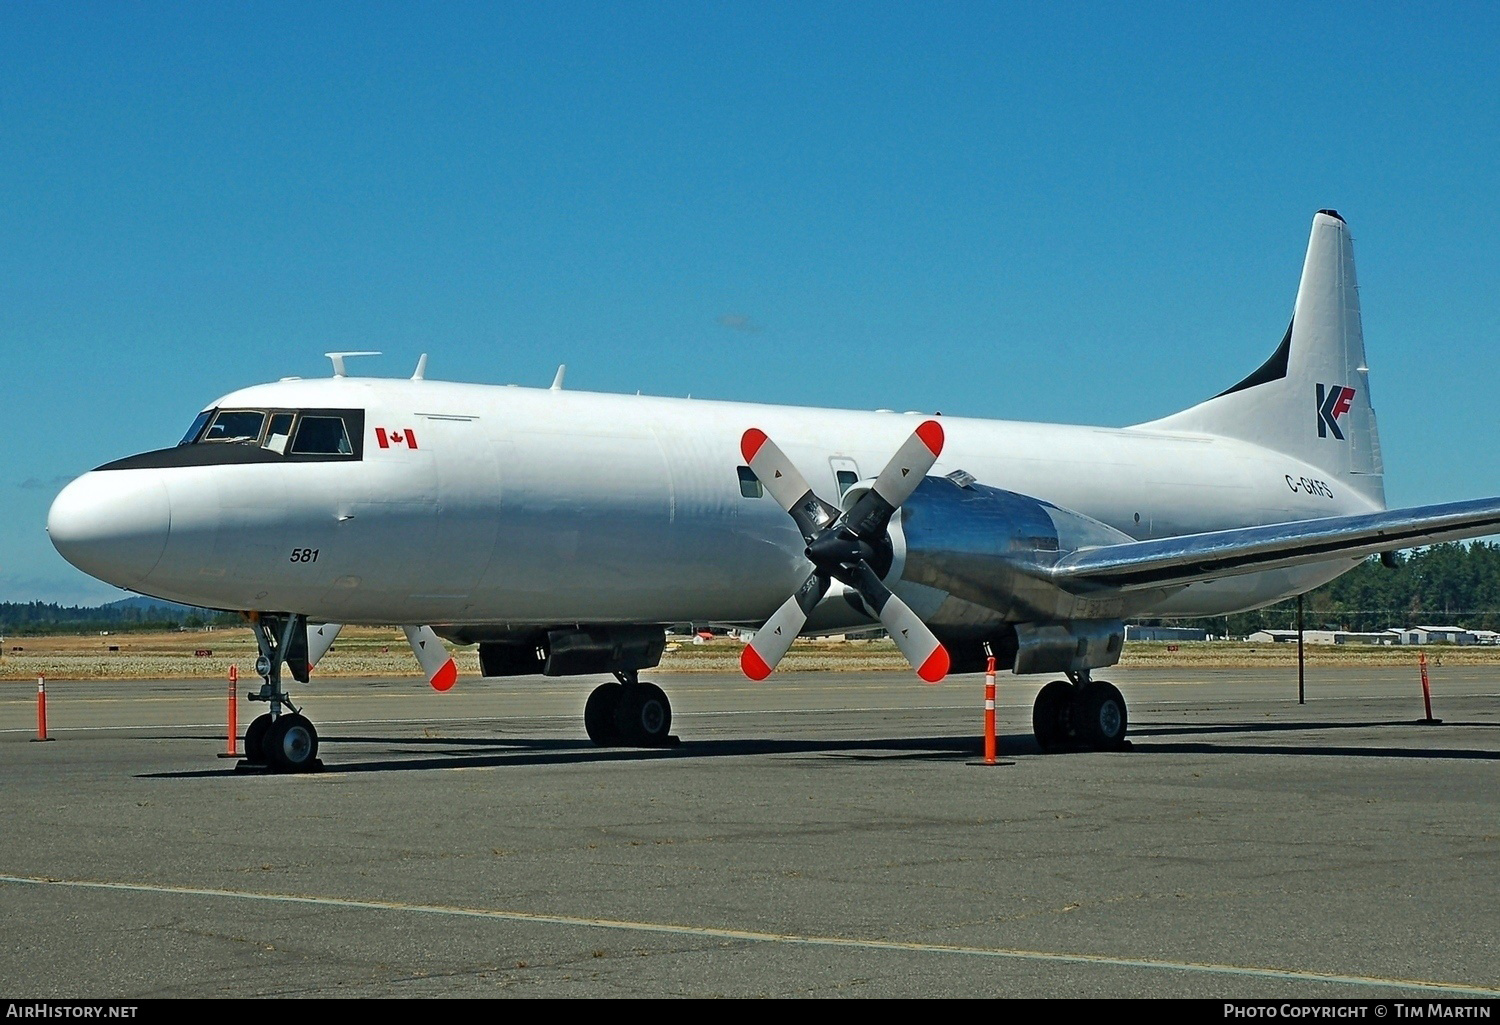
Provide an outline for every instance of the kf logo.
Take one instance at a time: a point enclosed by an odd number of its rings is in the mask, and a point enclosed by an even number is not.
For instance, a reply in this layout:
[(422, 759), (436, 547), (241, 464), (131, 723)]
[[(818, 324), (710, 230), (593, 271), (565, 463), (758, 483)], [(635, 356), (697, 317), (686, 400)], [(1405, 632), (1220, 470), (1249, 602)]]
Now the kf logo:
[(1326, 386), (1320, 383), (1316, 385), (1317, 421), (1318, 436), (1322, 438), (1327, 437), (1330, 430), (1336, 440), (1344, 440), (1344, 435), (1337, 422), (1340, 417), (1349, 411), (1356, 393), (1354, 389), (1338, 385)]

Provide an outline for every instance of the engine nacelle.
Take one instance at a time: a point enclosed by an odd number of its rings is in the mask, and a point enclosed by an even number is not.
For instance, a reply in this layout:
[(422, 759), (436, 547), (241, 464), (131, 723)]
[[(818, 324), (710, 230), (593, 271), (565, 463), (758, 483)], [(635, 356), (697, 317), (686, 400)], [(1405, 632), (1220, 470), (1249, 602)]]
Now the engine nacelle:
[(1123, 650), (1125, 634), (1123, 621), (1118, 620), (1093, 620), (1045, 624), (1016, 624), (1017, 648), (1013, 669), (1016, 674), (1071, 672), (1104, 667), (1117, 663)]
[(601, 674), (649, 669), (658, 665), (665, 648), (665, 629), (659, 626), (600, 626), (515, 632), (481, 627), (463, 627), (445, 630), (442, 635), (456, 643), (465, 644), (478, 642), (481, 673), (486, 677), (530, 675), (563, 676)]
[(1132, 542), (1131, 536), (1089, 516), (1027, 496), (979, 484), (971, 480), (928, 477), (907, 500), (891, 527), (893, 562), (889, 581), (949, 648), (954, 672), (980, 672), (988, 655), (996, 657), (998, 666), (1022, 673), (1077, 671), (1116, 664), (1124, 646), (1123, 618), (1161, 595), (1100, 590), (1075, 593), (1055, 585), (1046, 571), (1062, 557), (1078, 549)]

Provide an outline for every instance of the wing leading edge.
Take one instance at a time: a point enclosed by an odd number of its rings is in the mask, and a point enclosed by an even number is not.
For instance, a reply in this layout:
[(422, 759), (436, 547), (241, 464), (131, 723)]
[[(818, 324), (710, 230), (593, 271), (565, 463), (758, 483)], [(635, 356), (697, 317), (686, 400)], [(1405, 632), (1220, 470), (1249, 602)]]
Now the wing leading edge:
[(1071, 591), (1105, 588), (1129, 590), (1208, 580), (1215, 578), (1313, 563), (1345, 556), (1358, 557), (1388, 551), (1500, 533), (1500, 501), (1499, 497), (1427, 506), (1234, 529), (1079, 550), (1062, 558), (1047, 571), (1055, 583)]

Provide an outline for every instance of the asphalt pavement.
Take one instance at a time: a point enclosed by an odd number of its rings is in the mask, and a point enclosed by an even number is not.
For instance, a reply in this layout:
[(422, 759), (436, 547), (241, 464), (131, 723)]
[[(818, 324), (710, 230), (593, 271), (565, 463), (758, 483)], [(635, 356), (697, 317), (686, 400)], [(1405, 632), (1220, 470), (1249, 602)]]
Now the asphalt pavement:
[(581, 727), (590, 680), (467, 680), (441, 695), (418, 679), (320, 680), (293, 693), (320, 731), (324, 771), (295, 777), (242, 772), (224, 757), (227, 692), (223, 681), (48, 682), (49, 743), (35, 743), (35, 685), (0, 683), (0, 998), (317, 997), (1129, 997), (1411, 999), (1500, 996), (1500, 669), (1434, 667), (1434, 725), (1425, 716), (1416, 670), (1309, 670), (1306, 704), (1298, 704), (1296, 671), (1115, 670), (1107, 674), (1131, 702), (1129, 750), (1041, 754), (1029, 736), (1030, 702), (1043, 680), (1000, 675), (1000, 765), (982, 764), (982, 676), (957, 677), (931, 688), (907, 673), (779, 673), (761, 685), (727, 675), (656, 674), (673, 701), (675, 746), (657, 750), (594, 748)]

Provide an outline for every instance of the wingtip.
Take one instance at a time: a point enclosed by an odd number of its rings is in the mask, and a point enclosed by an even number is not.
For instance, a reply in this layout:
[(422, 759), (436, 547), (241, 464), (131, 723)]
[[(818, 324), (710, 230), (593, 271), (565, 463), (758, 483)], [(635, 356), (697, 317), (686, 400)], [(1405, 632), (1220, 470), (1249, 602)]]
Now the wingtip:
[(929, 684), (935, 684), (941, 681), (947, 674), (951, 664), (949, 655), (943, 646), (939, 645), (928, 657), (917, 671), (919, 677)]
[(746, 463), (752, 463), (755, 457), (768, 438), (765, 432), (757, 428), (750, 428), (744, 432), (741, 442), (741, 451)]
[(431, 687), (440, 692), (445, 692), (453, 687), (458, 675), (455, 661), (451, 657), (430, 680)]
[(937, 421), (929, 420), (920, 425), (916, 430), (916, 434), (935, 456), (940, 455), (944, 445), (945, 437), (943, 429)]
[(767, 678), (771, 673), (772, 669), (752, 646), (747, 645), (742, 651), (740, 662), (742, 670), (747, 677), (754, 681), (761, 681)]

